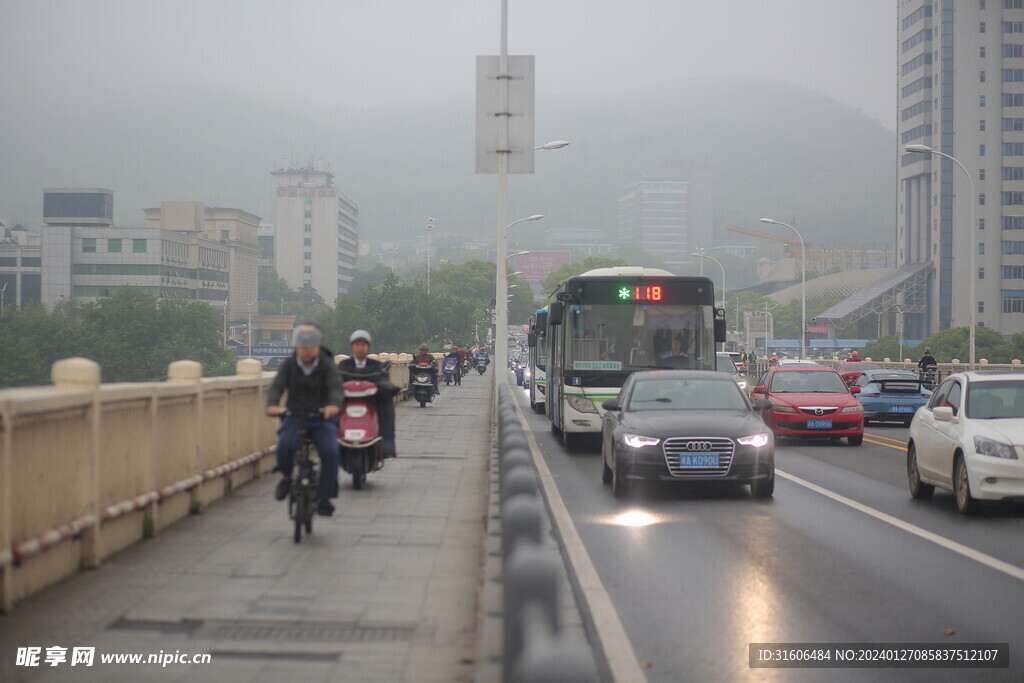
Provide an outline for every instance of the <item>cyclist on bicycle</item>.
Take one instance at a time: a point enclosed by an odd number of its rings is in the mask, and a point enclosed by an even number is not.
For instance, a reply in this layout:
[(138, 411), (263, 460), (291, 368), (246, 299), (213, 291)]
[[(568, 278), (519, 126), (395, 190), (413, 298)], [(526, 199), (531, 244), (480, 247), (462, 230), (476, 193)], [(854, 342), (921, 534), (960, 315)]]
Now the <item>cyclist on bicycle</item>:
[(338, 416), (344, 399), (339, 373), (330, 352), (322, 347), (323, 332), (317, 325), (303, 322), (293, 330), (292, 341), (296, 353), (281, 364), (268, 392), (266, 414), (270, 416), (279, 416), (282, 411), (279, 403), (283, 393), (287, 391), (286, 409), (294, 414), (284, 418), (278, 431), (277, 462), (275, 470), (283, 475), (274, 492), (275, 500), (284, 500), (290, 491), (294, 452), (299, 446), (299, 431), (303, 421), (302, 415), (323, 410), (323, 418), (306, 420), (306, 427), (315, 444), (321, 462), (318, 489), (318, 513), (328, 517), (335, 511), (330, 499), (338, 496), (339, 451), (337, 442), (338, 426), (332, 420)]

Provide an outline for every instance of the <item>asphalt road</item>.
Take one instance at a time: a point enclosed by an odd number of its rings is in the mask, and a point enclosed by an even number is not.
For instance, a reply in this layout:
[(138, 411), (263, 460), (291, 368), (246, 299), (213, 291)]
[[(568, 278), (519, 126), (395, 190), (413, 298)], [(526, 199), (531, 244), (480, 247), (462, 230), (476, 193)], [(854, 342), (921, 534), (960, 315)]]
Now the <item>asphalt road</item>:
[[(598, 572), (650, 681), (1024, 681), (1024, 505), (995, 507), (969, 519), (957, 514), (951, 493), (937, 491), (932, 502), (913, 501), (907, 492), (905, 469), (906, 427), (870, 425), (863, 446), (850, 448), (845, 442), (780, 440), (776, 448), (777, 481), (774, 499), (753, 501), (746, 486), (682, 484), (643, 486), (628, 501), (617, 501), (601, 480), (599, 440), (570, 453), (551, 435), (546, 417), (532, 413), (521, 389), (520, 404), (588, 554)], [(748, 662), (748, 643), (1010, 643), (1010, 669), (750, 669)]]

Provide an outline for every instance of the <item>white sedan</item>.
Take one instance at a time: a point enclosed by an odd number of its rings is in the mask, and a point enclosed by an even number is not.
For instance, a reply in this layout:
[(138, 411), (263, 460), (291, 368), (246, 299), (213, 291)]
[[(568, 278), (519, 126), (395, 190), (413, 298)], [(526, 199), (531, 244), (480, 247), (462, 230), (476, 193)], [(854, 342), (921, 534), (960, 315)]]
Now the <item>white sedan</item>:
[(907, 468), (910, 493), (916, 499), (929, 499), (937, 486), (954, 492), (957, 509), (965, 515), (977, 510), (979, 500), (997, 501), (1024, 500), (1024, 375), (967, 372), (951, 375), (936, 388), (928, 404), (918, 409), (911, 423), (907, 455)]

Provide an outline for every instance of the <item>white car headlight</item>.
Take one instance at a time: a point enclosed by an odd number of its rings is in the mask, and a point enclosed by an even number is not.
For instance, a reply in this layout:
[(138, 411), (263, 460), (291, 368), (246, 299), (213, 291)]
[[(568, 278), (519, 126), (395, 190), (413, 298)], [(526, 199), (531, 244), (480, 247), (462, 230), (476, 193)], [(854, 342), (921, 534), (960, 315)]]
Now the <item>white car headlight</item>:
[(1018, 455), (1014, 446), (983, 437), (979, 436), (974, 436), (975, 449), (978, 454), (983, 455), (1008, 459), (1018, 459)]
[(571, 408), (582, 413), (596, 413), (598, 412), (592, 400), (586, 397), (582, 396), (571, 395), (566, 397), (567, 402)]
[(768, 434), (763, 432), (749, 436), (737, 438), (739, 444), (748, 446), (752, 446), (756, 448), (760, 448), (768, 444)]
[(633, 434), (623, 434), (623, 440), (625, 444), (633, 448), (639, 448), (647, 446), (655, 446), (661, 442), (659, 438)]
[(863, 412), (863, 406), (859, 405), (845, 407), (839, 412), (843, 414), (856, 413)]
[(737, 384), (740, 389), (744, 391), (746, 391), (748, 387), (748, 382), (744, 380), (737, 380)]

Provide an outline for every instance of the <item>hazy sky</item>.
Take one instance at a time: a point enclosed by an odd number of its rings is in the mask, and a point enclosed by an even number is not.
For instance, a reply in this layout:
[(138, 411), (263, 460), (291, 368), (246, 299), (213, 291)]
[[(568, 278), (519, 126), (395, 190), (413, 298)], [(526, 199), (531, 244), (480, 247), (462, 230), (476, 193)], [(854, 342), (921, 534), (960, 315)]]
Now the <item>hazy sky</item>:
[[(0, 0), (0, 98), (16, 98), (27, 89), (88, 89), (95, 97), (147, 83), (200, 84), (254, 91), (266, 98), (298, 97), (359, 108), (429, 98), (473, 99), (475, 56), (499, 51), (500, 0), (239, 0)], [(537, 95), (619, 93), (680, 78), (749, 77), (781, 79), (832, 96), (895, 129), (896, 85), (896, 2), (892, 0), (578, 0), (509, 0), (509, 52), (536, 55)]]

